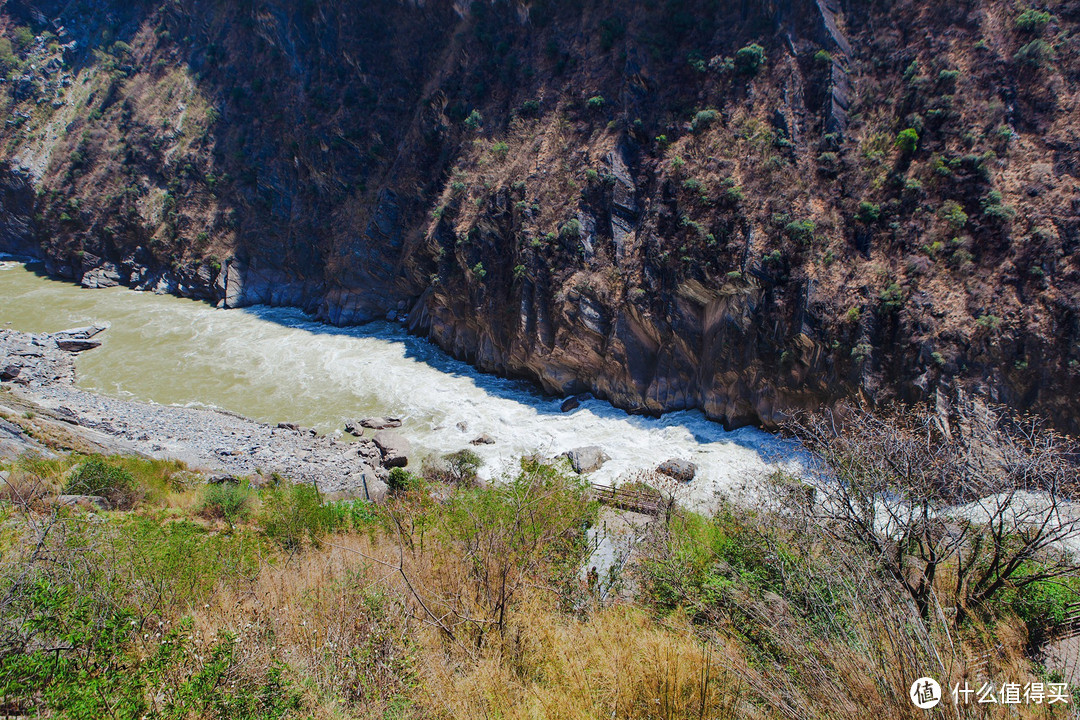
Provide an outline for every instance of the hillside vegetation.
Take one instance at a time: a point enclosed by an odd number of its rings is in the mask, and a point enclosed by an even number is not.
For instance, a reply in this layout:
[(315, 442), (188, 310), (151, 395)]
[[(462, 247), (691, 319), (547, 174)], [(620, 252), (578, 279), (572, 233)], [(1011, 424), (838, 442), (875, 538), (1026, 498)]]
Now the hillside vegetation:
[(483, 369), (532, 378), (554, 393), (590, 392), (644, 413), (693, 407), (729, 424), (776, 423), (782, 412), (854, 394), (881, 401), (974, 391), (1017, 408), (1033, 409), (1076, 432), (1080, 368), (1080, 144), (1076, 126), (1080, 5), (1070, 0), (1028, 4), (994, 0), (725, 2), (721, 0), (425, 3), (345, 1), (62, 3), (12, 1), (0, 11), (2, 104), (9, 119), (0, 131), (0, 248), (44, 255), (52, 272), (93, 286), (117, 282), (239, 305), (261, 302), (298, 305), (335, 324), (393, 316)]
[[(474, 463), (429, 463), (421, 477), (396, 468), (391, 497), (382, 505), (323, 498), (310, 486), (256, 478), (214, 486), (177, 463), (130, 458), (69, 455), (50, 460), (27, 456), (7, 465), (0, 494), (0, 705), (6, 714), (66, 718), (641, 718), (806, 718), (864, 720), (869, 707), (881, 718), (927, 718), (907, 697), (914, 678), (935, 676), (948, 694), (932, 718), (1000, 718), (1001, 706), (951, 700), (954, 685), (1001, 692), (1002, 683), (1043, 683), (1044, 701), (1010, 705), (1010, 718), (1071, 718), (1080, 696), (1067, 694), (1061, 674), (1040, 664), (1080, 588), (1075, 558), (1061, 552), (1060, 541), (1076, 534), (1005, 514), (973, 515), (948, 511), (958, 496), (920, 483), (966, 467), (976, 500), (996, 481), (988, 467), (952, 464), (965, 441), (919, 443), (919, 414), (895, 416), (878, 443), (914, 452), (919, 467), (882, 472), (871, 446), (851, 446), (859, 431), (845, 424), (859, 415), (831, 416), (814, 437), (842, 491), (881, 499), (880, 511), (898, 517), (884, 490), (911, 507), (908, 524), (866, 523), (866, 503), (845, 514), (830, 490), (818, 501), (808, 485), (774, 476), (757, 509), (726, 505), (711, 519), (676, 508), (649, 524), (630, 561), (602, 579), (582, 573), (603, 523), (580, 477), (526, 457), (519, 471), (490, 486), (477, 486)], [(997, 440), (998, 471), (1021, 472), (1024, 457), (1051, 469), (1027, 474), (1027, 489), (1053, 497), (1072, 497), (1076, 477), (1060, 485), (1042, 431), (1032, 438), (1001, 427), (979, 441)], [(113, 498), (125, 511), (56, 505), (56, 494), (90, 490)]]

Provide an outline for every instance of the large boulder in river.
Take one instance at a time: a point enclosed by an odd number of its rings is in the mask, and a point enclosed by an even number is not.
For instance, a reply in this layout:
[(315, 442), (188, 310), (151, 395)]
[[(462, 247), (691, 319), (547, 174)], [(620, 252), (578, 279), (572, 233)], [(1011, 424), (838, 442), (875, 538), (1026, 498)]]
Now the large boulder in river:
[(373, 417), (360, 419), (360, 425), (365, 428), (380, 430), (399, 427), (402, 425), (401, 419), (396, 417)]
[(98, 325), (89, 326), (70, 329), (51, 334), (50, 336), (61, 350), (72, 352), (78, 352), (99, 347), (102, 342), (90, 339), (106, 329), (106, 326)]
[(75, 339), (57, 339), (56, 342), (57, 347), (62, 350), (75, 353), (96, 348), (100, 346), (101, 342), (93, 340)]
[(387, 430), (380, 430), (374, 434), (373, 441), (380, 450), (382, 457), (382, 465), (387, 468), (402, 467), (408, 465), (408, 457), (411, 452), (411, 445), (405, 438), (398, 434)]
[(568, 458), (574, 471), (580, 474), (590, 473), (598, 469), (607, 461), (611, 459), (599, 446), (583, 446), (568, 451), (562, 455)]
[(694, 479), (698, 467), (692, 462), (675, 458), (671, 458), (663, 462), (656, 468), (657, 472), (671, 477), (682, 482), (689, 482)]

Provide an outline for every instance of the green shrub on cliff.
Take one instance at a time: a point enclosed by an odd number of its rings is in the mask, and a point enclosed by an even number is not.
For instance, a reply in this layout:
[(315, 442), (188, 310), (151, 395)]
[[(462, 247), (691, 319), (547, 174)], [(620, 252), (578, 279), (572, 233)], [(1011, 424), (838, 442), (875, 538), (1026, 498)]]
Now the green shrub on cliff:
[(1022, 46), (1014, 55), (1014, 60), (1022, 66), (1034, 69), (1039, 69), (1050, 64), (1055, 58), (1056, 54), (1052, 46), (1044, 40), (1040, 39), (1036, 39)]
[(742, 74), (749, 75), (756, 75), (764, 65), (766, 60), (766, 51), (762, 46), (756, 43), (753, 43), (740, 49), (736, 52), (734, 60), (737, 71)]
[(15, 55), (11, 41), (6, 38), (0, 37), (0, 71), (6, 71), (10, 69), (14, 69), (18, 67), (19, 61), (18, 57)]
[(1030, 34), (1040, 34), (1051, 21), (1053, 17), (1049, 12), (1028, 8), (1018, 15), (1014, 21), (1014, 27), (1020, 32)]
[(894, 146), (899, 150), (902, 155), (910, 155), (914, 153), (918, 146), (919, 138), (919, 132), (913, 128), (907, 128), (899, 132), (894, 142)]

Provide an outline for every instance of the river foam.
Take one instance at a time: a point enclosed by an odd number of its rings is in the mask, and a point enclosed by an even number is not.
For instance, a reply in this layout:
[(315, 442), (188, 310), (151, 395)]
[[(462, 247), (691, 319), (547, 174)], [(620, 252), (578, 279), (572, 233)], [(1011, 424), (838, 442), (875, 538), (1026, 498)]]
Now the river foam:
[[(600, 445), (612, 459), (590, 476), (593, 482), (616, 484), (671, 457), (691, 460), (699, 466), (698, 477), (677, 493), (684, 502), (701, 507), (713, 505), (719, 493), (736, 496), (751, 493), (764, 475), (779, 466), (796, 471), (798, 451), (791, 443), (751, 427), (729, 432), (696, 411), (673, 412), (657, 418), (630, 415), (601, 400), (588, 399), (570, 413), (560, 413), (561, 399), (542, 396), (528, 383), (483, 374), (391, 323), (375, 323), (361, 327), (339, 328), (316, 323), (297, 309), (260, 307), (224, 311), (199, 302), (117, 288), (90, 291), (38, 275), (17, 262), (0, 262), (0, 321), (22, 331), (40, 332), (93, 323), (109, 323), (102, 347), (77, 358), (78, 384), (88, 390), (160, 403), (208, 407), (236, 412), (266, 422), (292, 421), (329, 433), (341, 430), (345, 419), (376, 415), (400, 416), (404, 422), (403, 431), (423, 455), (472, 448), (485, 460), (484, 475), (493, 478), (512, 469), (524, 453), (551, 456), (582, 445)], [(469, 442), (485, 433), (496, 443), (473, 446)]]

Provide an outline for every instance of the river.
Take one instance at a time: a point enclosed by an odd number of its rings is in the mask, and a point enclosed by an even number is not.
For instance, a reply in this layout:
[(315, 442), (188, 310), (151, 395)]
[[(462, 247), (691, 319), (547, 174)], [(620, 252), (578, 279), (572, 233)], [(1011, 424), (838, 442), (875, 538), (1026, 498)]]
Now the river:
[[(91, 290), (43, 276), (39, 267), (0, 258), (0, 325), (27, 332), (47, 332), (96, 323), (108, 324), (101, 347), (77, 356), (77, 385), (103, 394), (158, 403), (224, 409), (268, 423), (291, 421), (328, 433), (340, 432), (346, 419), (377, 415), (399, 416), (405, 421), (401, 431), (423, 455), (472, 448), (485, 460), (483, 476), (498, 477), (527, 453), (555, 454), (582, 445), (600, 445), (612, 459), (590, 477), (594, 482), (618, 483), (671, 457), (691, 460), (699, 466), (698, 477), (678, 494), (691, 505), (711, 506), (721, 492), (735, 497), (753, 491), (762, 476), (779, 465), (795, 470), (796, 449), (789, 443), (752, 427), (729, 432), (696, 411), (673, 412), (657, 418), (630, 415), (601, 400), (589, 399), (571, 413), (560, 413), (561, 399), (541, 395), (531, 384), (481, 373), (391, 323), (377, 323), (341, 329), (316, 322), (297, 309), (260, 307), (223, 310), (198, 301), (117, 288)], [(469, 442), (483, 433), (495, 439), (495, 444), (472, 446)]]

